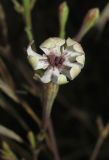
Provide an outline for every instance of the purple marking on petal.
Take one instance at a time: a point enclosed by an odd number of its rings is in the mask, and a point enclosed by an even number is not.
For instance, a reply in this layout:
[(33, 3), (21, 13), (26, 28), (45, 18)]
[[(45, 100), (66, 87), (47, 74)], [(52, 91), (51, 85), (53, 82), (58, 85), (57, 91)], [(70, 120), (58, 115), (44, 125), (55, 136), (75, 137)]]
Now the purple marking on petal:
[(51, 66), (60, 68), (65, 60), (63, 56), (59, 56), (61, 57), (54, 55), (56, 54), (50, 54), (48, 57), (48, 61)]

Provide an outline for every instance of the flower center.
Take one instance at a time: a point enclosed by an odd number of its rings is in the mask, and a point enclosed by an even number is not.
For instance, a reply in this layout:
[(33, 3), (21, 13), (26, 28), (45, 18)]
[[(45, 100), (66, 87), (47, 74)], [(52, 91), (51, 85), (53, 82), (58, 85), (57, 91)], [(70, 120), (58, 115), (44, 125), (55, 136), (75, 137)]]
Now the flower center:
[(53, 54), (52, 54), (48, 56), (48, 61), (51, 66), (55, 67), (55, 66), (59, 68), (60, 67), (61, 67), (65, 59), (63, 58), (65, 57), (59, 56), (61, 57), (56, 56)]

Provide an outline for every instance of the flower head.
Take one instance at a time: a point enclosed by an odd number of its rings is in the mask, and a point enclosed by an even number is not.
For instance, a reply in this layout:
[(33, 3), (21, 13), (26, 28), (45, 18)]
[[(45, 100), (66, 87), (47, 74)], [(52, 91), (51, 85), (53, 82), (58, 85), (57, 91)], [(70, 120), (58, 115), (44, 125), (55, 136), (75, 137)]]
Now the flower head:
[(43, 55), (41, 55), (32, 50), (31, 45), (27, 48), (27, 52), (29, 61), (35, 71), (35, 72), (43, 83), (46, 83), (53, 82), (57, 84), (63, 84), (68, 82), (68, 80), (73, 80), (80, 72), (84, 65), (85, 59), (85, 55), (83, 50), (80, 44), (70, 38), (67, 39), (67, 40), (60, 38), (54, 37), (46, 40), (40, 45), (40, 49), (43, 51)]

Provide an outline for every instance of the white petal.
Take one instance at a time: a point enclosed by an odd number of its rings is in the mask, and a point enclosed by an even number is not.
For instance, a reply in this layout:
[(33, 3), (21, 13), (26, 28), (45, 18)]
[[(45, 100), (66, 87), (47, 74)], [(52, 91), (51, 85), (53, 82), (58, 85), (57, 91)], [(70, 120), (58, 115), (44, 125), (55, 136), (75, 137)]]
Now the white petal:
[(77, 42), (69, 38), (65, 41), (67, 42), (67, 46), (64, 52), (64, 53), (68, 53), (64, 55), (66, 56), (64, 57), (69, 57), (71, 61), (73, 60), (71, 59), (77, 56), (82, 56), (80, 55), (84, 54), (84, 52), (80, 44)]
[(53, 67), (52, 80), (54, 83), (57, 83), (58, 78), (60, 74), (60, 73), (57, 67), (55, 67), (54, 69)]
[(85, 60), (85, 55), (81, 55), (81, 56), (76, 57), (77, 62), (78, 62), (84, 66)]
[(59, 85), (64, 84), (68, 83), (66, 76), (62, 74), (60, 74), (57, 80), (57, 84), (61, 84)]
[(37, 66), (39, 59), (37, 56), (28, 56), (28, 60), (33, 69), (35, 70)]
[(57, 56), (60, 56), (61, 54), (60, 47), (58, 45), (57, 47), (48, 49), (49, 48), (40, 47), (43, 52), (47, 55), (54, 54)]
[(51, 49), (51, 53), (55, 54), (56, 56), (60, 56), (61, 54), (61, 50), (59, 46), (56, 47)]
[(73, 65), (74, 64), (67, 60), (63, 62), (63, 65), (68, 67), (72, 67)]
[(73, 45), (73, 47), (75, 51), (80, 53), (84, 53), (84, 52), (81, 45), (78, 43), (77, 43)]
[(61, 70), (61, 73), (70, 79), (71, 79), (70, 73), (70, 69), (64, 68), (65, 69)]
[(47, 55), (49, 55), (51, 51), (50, 49), (42, 47), (39, 48)]
[(52, 54), (52, 53), (56, 55), (56, 56), (60, 56), (61, 54), (61, 49), (60, 51), (61, 46), (65, 44), (65, 40), (60, 38), (54, 37), (55, 38), (50, 38), (44, 41), (40, 46), (41, 50), (43, 50), (46, 55)]
[(73, 47), (75, 51), (80, 53), (84, 53), (82, 46), (77, 42), (74, 40), (70, 38), (69, 37), (66, 41), (67, 47), (65, 48), (72, 46), (73, 46)]
[(81, 72), (81, 68), (78, 64), (74, 64), (70, 71), (70, 75), (72, 80)]
[(34, 56), (41, 57), (41, 55), (40, 55), (34, 51), (32, 49), (30, 44), (27, 49), (27, 52), (28, 56)]
[(42, 69), (46, 69), (49, 65), (48, 61), (44, 58), (46, 57), (40, 56), (41, 57), (37, 57), (37, 55), (33, 55), (35, 56), (28, 56), (28, 59), (30, 63), (34, 70)]
[(47, 61), (46, 62), (47, 59), (48, 58), (38, 54), (32, 50), (31, 45), (27, 48), (28, 59), (34, 70), (42, 69), (46, 69), (48, 66), (49, 65)]
[(67, 46), (71, 46), (77, 43), (77, 42), (70, 38), (67, 38), (66, 42)]
[(67, 47), (64, 51), (65, 55), (65, 58), (71, 58), (81, 55), (81, 53), (77, 52), (74, 51), (73, 46), (69, 46), (71, 47)]
[(65, 44), (65, 39), (60, 38), (56, 37), (52, 38), (52, 39), (55, 44), (55, 46), (61, 46)]
[(51, 80), (52, 75), (53, 71), (52, 67), (51, 69), (46, 70), (44, 74), (41, 79), (42, 82), (45, 83), (49, 83)]
[(56, 67), (54, 68), (53, 69), (53, 75), (58, 77), (59, 75), (59, 71), (57, 67)]
[(51, 37), (53, 38), (49, 38), (43, 42), (40, 46), (40, 48), (53, 48), (59, 46), (63, 46), (61, 45), (65, 44), (65, 40), (61, 38), (55, 37)]
[(41, 69), (46, 69), (49, 65), (49, 63), (43, 59), (41, 60), (40, 58), (39, 61), (34, 69), (36, 70)]
[(36, 69), (37, 66), (40, 58), (44, 58), (43, 57), (32, 50), (31, 45), (27, 48), (28, 59), (30, 63), (34, 70), (35, 69)]

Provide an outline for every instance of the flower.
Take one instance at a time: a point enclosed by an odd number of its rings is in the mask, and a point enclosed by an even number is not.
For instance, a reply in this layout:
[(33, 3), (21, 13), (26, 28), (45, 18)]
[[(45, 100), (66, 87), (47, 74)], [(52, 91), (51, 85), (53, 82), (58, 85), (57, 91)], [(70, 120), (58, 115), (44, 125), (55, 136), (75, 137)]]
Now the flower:
[(31, 45), (27, 48), (28, 59), (30, 63), (35, 71), (35, 75), (37, 75), (43, 83), (46, 83), (53, 82), (57, 84), (64, 84), (68, 82), (68, 80), (72, 80), (79, 74), (81, 70), (84, 66), (85, 59), (85, 55), (83, 50), (80, 44), (70, 38), (69, 38), (66, 40), (61, 38), (55, 37), (51, 38), (49, 38), (43, 42), (40, 46), (40, 48), (43, 52), (43, 55), (41, 55), (32, 50)]

